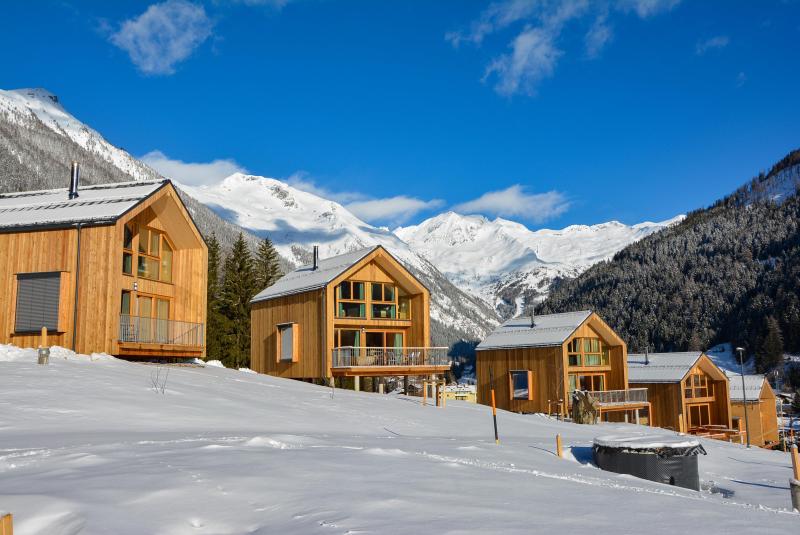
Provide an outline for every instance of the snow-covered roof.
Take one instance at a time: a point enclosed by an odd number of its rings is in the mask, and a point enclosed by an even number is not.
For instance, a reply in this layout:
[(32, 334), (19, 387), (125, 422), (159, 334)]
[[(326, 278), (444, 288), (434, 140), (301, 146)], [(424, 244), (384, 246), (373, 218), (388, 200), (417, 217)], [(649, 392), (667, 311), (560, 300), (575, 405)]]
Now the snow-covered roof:
[(0, 230), (8, 230), (43, 227), (56, 227), (67, 226), (78, 223), (90, 224), (109, 223), (113, 222), (158, 190), (169, 181), (139, 181), (83, 186), (78, 189), (79, 197), (69, 200), (67, 188), (0, 194)]
[(374, 246), (319, 260), (317, 269), (313, 269), (313, 264), (304, 265), (286, 274), (271, 286), (263, 290), (252, 299), (251, 303), (263, 301), (275, 298), (323, 288), (355, 264), (359, 262), (380, 246)]
[(742, 387), (742, 380), (741, 375), (730, 372), (725, 372), (729, 379), (729, 393), (731, 401), (736, 401), (743, 402), (744, 398), (743, 391), (746, 395), (748, 402), (754, 402), (759, 400), (765, 377), (762, 375), (744, 375), (745, 391)]
[(590, 310), (534, 316), (534, 326), (531, 326), (531, 316), (522, 316), (510, 319), (499, 326), (491, 333), (477, 346), (477, 350), (523, 347), (541, 347), (562, 345), (578, 327), (593, 313)]
[(703, 354), (700, 350), (689, 352), (655, 353), (647, 354), (628, 354), (628, 378), (630, 383), (671, 383), (681, 381), (697, 362)]

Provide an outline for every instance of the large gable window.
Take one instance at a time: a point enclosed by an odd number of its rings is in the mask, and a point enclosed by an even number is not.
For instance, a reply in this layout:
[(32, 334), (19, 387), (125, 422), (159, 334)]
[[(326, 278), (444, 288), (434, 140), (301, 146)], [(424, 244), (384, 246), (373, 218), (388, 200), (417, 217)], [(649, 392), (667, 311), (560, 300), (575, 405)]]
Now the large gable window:
[(511, 398), (513, 400), (533, 400), (533, 384), (532, 371), (528, 370), (515, 370), (509, 372), (509, 382)]
[(372, 312), (372, 319), (395, 319), (397, 315), (397, 304), (396, 300), (397, 294), (395, 286), (391, 284), (381, 283), (371, 283)]
[(336, 287), (336, 303), (337, 317), (346, 318), (366, 318), (366, 306), (365, 283), (356, 281), (344, 281)]
[(599, 338), (574, 338), (567, 344), (568, 362), (569, 366), (580, 367), (605, 366), (609, 366), (609, 352)]
[[(147, 279), (170, 283), (172, 282), (172, 270), (174, 250), (166, 236), (163, 232), (141, 226), (138, 230), (138, 242), (136, 264), (136, 270), (137, 276)], [(132, 238), (135, 228), (131, 225), (125, 225), (123, 241), (123, 273), (132, 274), (133, 255), (132, 246)]]
[(17, 284), (15, 332), (20, 333), (38, 332), (44, 327), (53, 332), (59, 331), (58, 324), (60, 298), (61, 276), (60, 272), (41, 272), (17, 274)]

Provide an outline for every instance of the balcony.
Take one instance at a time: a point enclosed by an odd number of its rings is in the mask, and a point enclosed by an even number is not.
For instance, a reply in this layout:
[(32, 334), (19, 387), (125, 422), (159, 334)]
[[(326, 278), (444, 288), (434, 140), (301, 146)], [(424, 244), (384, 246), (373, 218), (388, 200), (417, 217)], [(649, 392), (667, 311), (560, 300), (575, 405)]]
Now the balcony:
[(450, 369), (451, 363), (447, 347), (417, 347), (395, 348), (361, 347), (341, 347), (332, 349), (332, 358), (331, 365), (333, 376), (379, 376), (402, 375), (423, 375), (444, 373)]
[(590, 391), (586, 393), (594, 400), (597, 401), (602, 408), (608, 408), (617, 406), (638, 405), (646, 405), (648, 402), (648, 392), (647, 388), (633, 388), (635, 389), (596, 391)]
[(203, 323), (197, 323), (124, 315), (120, 315), (119, 332), (118, 340), (121, 354), (140, 354), (145, 356), (162, 354), (176, 356), (196, 356), (202, 353), (204, 345), (204, 327)]

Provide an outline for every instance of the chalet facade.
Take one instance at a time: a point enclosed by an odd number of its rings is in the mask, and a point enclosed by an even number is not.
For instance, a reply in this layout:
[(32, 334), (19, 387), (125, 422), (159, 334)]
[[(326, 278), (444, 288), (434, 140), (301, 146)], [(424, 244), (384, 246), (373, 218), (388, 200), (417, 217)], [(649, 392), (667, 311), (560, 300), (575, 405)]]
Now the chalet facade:
[(477, 403), (490, 404), (493, 379), (497, 407), (515, 412), (560, 414), (566, 416), (570, 410), (574, 391), (588, 392), (600, 407), (598, 416), (602, 420), (647, 423), (649, 408), (646, 389), (632, 390), (628, 386), (627, 351), (626, 344), (598, 315), (590, 311), (582, 311), (532, 317), (519, 317), (506, 321), (476, 347)]
[(251, 303), (251, 367), (254, 371), (287, 378), (306, 379), (341, 377), (421, 376), (443, 373), (451, 368), (446, 348), (430, 348), (429, 290), (383, 247), (377, 246), (319, 260), (315, 249), (314, 262), (290, 272), (254, 297)]
[[(777, 398), (769, 383), (763, 375), (744, 375), (744, 389), (742, 385), (742, 376), (728, 373), (729, 390), (733, 428), (743, 432), (749, 427), (751, 444), (762, 447), (769, 447), (779, 443), (778, 419), (776, 405)], [(747, 416), (747, 426), (745, 422), (745, 412)]]
[(73, 163), (73, 185), (68, 189), (0, 194), (0, 329), (0, 342), (25, 347), (38, 347), (42, 327), (48, 327), (50, 345), (59, 345), (81, 353), (102, 352), (121, 357), (168, 358), (203, 357), (205, 352), (207, 249), (204, 241), (170, 181), (129, 182), (78, 187), (77, 165)]
[(629, 380), (632, 387), (647, 388), (649, 400), (652, 406), (652, 425), (681, 432), (727, 439), (741, 439), (731, 427), (731, 408), (728, 377), (703, 351), (688, 352), (637, 354), (628, 355)]

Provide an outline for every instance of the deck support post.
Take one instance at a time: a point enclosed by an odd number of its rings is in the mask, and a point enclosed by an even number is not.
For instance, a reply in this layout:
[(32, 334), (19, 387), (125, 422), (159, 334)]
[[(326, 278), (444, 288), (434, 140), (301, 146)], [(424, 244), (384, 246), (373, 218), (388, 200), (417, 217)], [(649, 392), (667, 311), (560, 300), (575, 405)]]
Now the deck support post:
[(635, 411), (634, 416), (635, 414), (635, 423), (636, 425), (640, 425), (640, 413), (638, 407)]
[(379, 378), (378, 381), (378, 393), (380, 394), (384, 394), (385, 392), (385, 384), (383, 380), (383, 378)]
[(355, 377), (354, 375), (354, 391), (360, 391), (360, 376), (356, 375)]
[(404, 376), (403, 377), (403, 391), (404, 395), (408, 395), (409, 379), (410, 378), (406, 375)]

